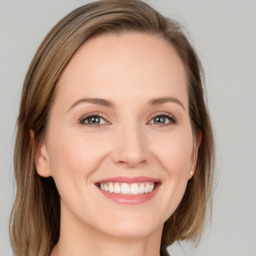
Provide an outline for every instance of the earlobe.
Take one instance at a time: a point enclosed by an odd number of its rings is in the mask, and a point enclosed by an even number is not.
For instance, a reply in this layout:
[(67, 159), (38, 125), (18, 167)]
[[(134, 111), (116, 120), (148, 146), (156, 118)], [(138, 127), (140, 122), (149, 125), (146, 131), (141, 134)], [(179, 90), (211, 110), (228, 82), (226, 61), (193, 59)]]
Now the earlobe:
[[(44, 141), (40, 141), (40, 142), (35, 141), (35, 163), (37, 174), (43, 177), (49, 177), (51, 176), (51, 172), (50, 167), (48, 155), (46, 146)], [(33, 131), (30, 131), (31, 136), (32, 134), (31, 139), (35, 140)]]

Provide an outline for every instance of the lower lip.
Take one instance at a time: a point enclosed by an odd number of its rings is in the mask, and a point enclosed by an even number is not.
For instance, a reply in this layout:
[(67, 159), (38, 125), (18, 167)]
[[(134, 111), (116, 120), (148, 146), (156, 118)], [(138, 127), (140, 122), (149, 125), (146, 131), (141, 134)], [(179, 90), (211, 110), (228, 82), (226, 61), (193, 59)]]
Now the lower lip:
[(157, 193), (160, 186), (160, 184), (158, 184), (154, 190), (152, 192), (138, 195), (123, 195), (114, 193), (110, 193), (102, 190), (99, 188), (98, 189), (108, 198), (116, 202), (116, 203), (129, 205), (140, 204), (144, 203), (152, 199)]

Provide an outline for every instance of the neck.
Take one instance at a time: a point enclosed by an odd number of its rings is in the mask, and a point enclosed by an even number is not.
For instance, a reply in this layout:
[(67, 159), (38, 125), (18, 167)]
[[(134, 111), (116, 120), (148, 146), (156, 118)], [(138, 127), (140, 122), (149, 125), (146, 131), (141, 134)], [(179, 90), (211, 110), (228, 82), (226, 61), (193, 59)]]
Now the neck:
[(65, 214), (61, 214), (61, 225), (59, 241), (52, 251), (51, 256), (80, 256), (84, 255), (97, 256), (145, 256), (160, 256), (160, 247), (162, 231), (162, 227), (160, 227), (149, 235), (142, 237), (119, 237), (109, 235), (97, 230), (91, 226), (76, 219), (71, 218)]

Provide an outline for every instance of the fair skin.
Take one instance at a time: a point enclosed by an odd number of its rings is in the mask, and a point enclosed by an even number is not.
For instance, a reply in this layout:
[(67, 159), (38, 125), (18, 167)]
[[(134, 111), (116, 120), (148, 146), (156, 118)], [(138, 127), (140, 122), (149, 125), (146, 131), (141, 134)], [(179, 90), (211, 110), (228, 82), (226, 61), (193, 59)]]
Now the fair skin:
[[(172, 46), (162, 39), (155, 36), (136, 33), (124, 33), (120, 35), (103, 35), (92, 39), (83, 44), (72, 58), (63, 72), (58, 82), (56, 96), (51, 110), (47, 132), (45, 138), (38, 146), (35, 160), (38, 174), (44, 177), (53, 177), (60, 195), (61, 209), (61, 221), (60, 238), (50, 256), (102, 256), (155, 256), (159, 255), (163, 224), (173, 213), (181, 201), (196, 160), (198, 140), (193, 134), (189, 117), (187, 88), (184, 68), (182, 62)], [(148, 200), (137, 203), (120, 203), (105, 196), (97, 185), (98, 181), (115, 177), (136, 178), (142, 176), (158, 180), (154, 196)], [(111, 102), (113, 106), (104, 105), (86, 101), (85, 98), (100, 98)], [(155, 104), (150, 104), (154, 99), (170, 97), (167, 101), (155, 101)], [(91, 114), (95, 117), (85, 118), (85, 114)], [(135, 198), (145, 198), (141, 195)]]

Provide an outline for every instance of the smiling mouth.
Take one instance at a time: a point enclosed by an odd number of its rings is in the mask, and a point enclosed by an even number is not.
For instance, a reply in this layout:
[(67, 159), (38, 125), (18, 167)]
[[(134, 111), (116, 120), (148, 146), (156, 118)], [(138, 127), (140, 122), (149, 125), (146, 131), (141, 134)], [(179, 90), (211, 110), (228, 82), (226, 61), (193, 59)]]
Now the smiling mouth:
[(139, 195), (148, 194), (155, 190), (162, 183), (158, 182), (139, 182), (135, 183), (115, 182), (102, 182), (100, 183), (96, 183), (95, 185), (101, 190), (107, 192), (111, 194), (115, 194), (131, 196), (132, 195)]

